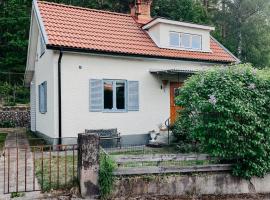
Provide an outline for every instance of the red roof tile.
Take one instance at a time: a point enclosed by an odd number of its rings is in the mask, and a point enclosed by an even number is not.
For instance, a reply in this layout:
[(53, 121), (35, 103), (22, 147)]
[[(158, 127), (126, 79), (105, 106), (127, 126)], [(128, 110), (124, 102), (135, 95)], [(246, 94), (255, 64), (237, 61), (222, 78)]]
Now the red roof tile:
[(226, 62), (234, 62), (237, 60), (214, 40), (211, 38), (211, 45), (210, 45), (212, 52), (200, 52), (166, 49), (157, 47), (156, 45), (148, 35), (134, 19), (130, 15), (110, 12), (84, 8), (46, 2), (42, 1), (38, 1), (38, 6), (48, 39), (48, 45), (53, 46), (60, 46), (70, 48), (83, 49), (104, 52), (138, 55), (153, 57), (179, 58), (188, 59), (213, 61)]

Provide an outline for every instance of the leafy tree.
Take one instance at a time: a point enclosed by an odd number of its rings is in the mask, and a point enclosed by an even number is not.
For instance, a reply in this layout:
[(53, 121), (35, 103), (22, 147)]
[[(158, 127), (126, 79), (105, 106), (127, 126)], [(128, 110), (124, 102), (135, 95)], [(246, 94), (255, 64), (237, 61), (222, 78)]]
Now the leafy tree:
[(29, 31), (30, 19), (31, 1), (27, 0), (9, 0), (7, 1), (0, 1), (0, 71), (24, 72), (27, 55), (28, 41), (28, 33)]
[(154, 0), (153, 3), (152, 15), (180, 21), (187, 21), (195, 23), (209, 23), (209, 20), (208, 15), (206, 11), (203, 7), (201, 3), (196, 1), (190, 0)]
[(211, 15), (212, 21), (217, 29), (214, 36), (219, 40), (239, 58), (243, 62), (251, 62), (254, 66), (259, 68), (269, 66), (270, 64), (270, 36), (269, 32), (270, 28), (269, 20), (270, 4), (269, 0), (218, 0), (215, 7), (210, 11)]
[(223, 160), (229, 161), (234, 164), (233, 170), (233, 174), (239, 176), (249, 179), (253, 176), (257, 176), (261, 177), (270, 171), (270, 159), (269, 161), (270, 152), (270, 79), (262, 78), (257, 71), (249, 66), (240, 65), (242, 66), (232, 66), (228, 68), (213, 70), (197, 74), (191, 77), (180, 90), (180, 94), (176, 99), (176, 104), (183, 107), (173, 132), (181, 138), (185, 138), (188, 143), (196, 141), (200, 143), (202, 149), (213, 156), (221, 158)]

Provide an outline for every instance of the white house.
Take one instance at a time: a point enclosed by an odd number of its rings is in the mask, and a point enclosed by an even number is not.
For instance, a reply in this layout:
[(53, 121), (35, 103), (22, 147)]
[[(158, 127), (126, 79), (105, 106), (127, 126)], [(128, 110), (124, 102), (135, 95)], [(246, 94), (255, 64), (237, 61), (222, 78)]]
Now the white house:
[(86, 129), (96, 129), (117, 128), (123, 137), (123, 143), (146, 143), (148, 131), (155, 130), (169, 118), (174, 120), (177, 108), (174, 104), (175, 89), (179, 87), (186, 78), (194, 72), (211, 68), (220, 65), (224, 65), (239, 62), (237, 58), (213, 38), (210, 34), (214, 27), (170, 20), (161, 18), (151, 18), (150, 13), (151, 0), (137, 0), (136, 4), (131, 7), (131, 14), (116, 13), (40, 1), (34, 1), (33, 4), (25, 82), (31, 89), (31, 130), (51, 138), (68, 137), (75, 137)]

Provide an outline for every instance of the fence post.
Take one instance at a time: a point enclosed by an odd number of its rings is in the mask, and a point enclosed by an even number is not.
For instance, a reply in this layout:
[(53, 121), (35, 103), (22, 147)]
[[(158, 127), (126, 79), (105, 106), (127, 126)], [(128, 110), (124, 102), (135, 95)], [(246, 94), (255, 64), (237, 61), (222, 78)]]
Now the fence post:
[(80, 188), (81, 193), (82, 197), (91, 199), (97, 197), (99, 194), (98, 178), (99, 168), (99, 138), (97, 134), (93, 133), (86, 133), (88, 134), (81, 133), (83, 134), (78, 134), (78, 176)]

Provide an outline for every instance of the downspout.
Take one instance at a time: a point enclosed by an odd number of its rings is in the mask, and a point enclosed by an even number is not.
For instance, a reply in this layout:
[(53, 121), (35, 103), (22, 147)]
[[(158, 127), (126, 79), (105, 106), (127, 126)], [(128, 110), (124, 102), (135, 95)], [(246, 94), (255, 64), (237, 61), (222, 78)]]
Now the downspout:
[(59, 137), (58, 144), (61, 145), (62, 143), (62, 106), (61, 101), (62, 103), (61, 98), (61, 64), (63, 53), (62, 47), (59, 51), (58, 66), (58, 122), (59, 128), (58, 139)]

